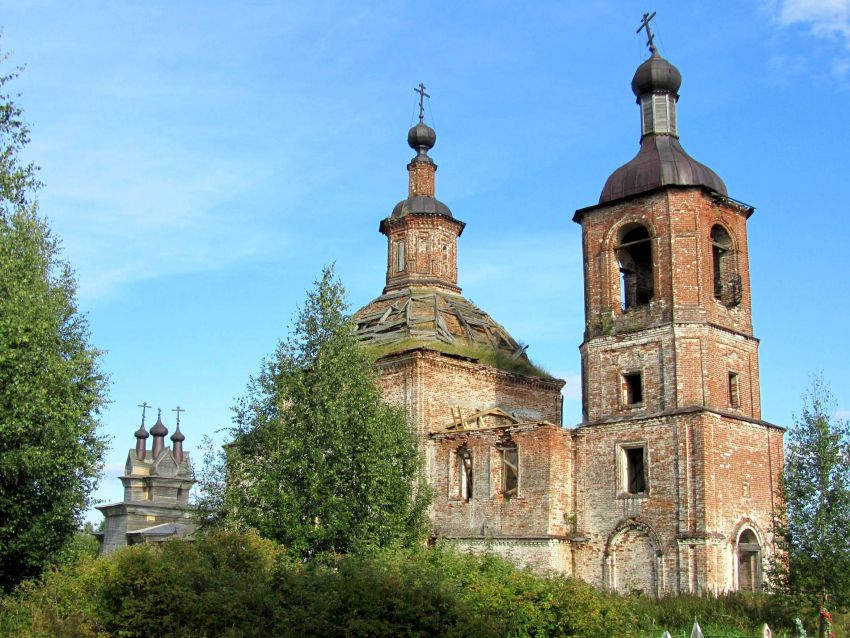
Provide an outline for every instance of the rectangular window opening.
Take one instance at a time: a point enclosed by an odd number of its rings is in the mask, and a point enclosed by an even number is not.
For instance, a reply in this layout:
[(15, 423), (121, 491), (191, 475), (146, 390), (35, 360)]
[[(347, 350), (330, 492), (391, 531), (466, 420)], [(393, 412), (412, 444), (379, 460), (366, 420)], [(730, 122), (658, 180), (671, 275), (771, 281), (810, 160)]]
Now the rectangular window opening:
[(400, 273), (405, 271), (405, 245), (404, 241), (396, 241), (396, 272)]
[(516, 496), (518, 492), (518, 449), (516, 445), (507, 446), (502, 449), (502, 491), (504, 496)]
[(638, 372), (632, 372), (623, 374), (623, 383), (624, 403), (627, 405), (635, 405), (643, 403), (642, 373)]
[(736, 409), (740, 408), (739, 374), (733, 372), (728, 372), (728, 396), (729, 406)]
[(473, 471), (472, 452), (466, 447), (458, 449), (457, 454), (458, 474), (459, 482), (459, 489), (458, 494), (461, 499), (468, 500), (472, 498), (473, 488)]
[(641, 494), (646, 492), (647, 487), (645, 466), (645, 447), (623, 448), (625, 460), (625, 478), (626, 480), (625, 491), (630, 494)]

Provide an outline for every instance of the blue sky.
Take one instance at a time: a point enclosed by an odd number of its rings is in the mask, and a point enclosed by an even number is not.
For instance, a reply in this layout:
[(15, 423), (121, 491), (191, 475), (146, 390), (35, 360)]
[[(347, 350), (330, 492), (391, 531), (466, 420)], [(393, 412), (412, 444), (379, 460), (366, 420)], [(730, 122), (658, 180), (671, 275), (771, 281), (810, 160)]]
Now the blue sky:
[(182, 405), (187, 448), (230, 425), (230, 407), (289, 326), (294, 311), (324, 264), (335, 261), (355, 309), (379, 294), (383, 285), (386, 246), (377, 224), (406, 193), (407, 130), (416, 120), (415, 84), (424, 82), (432, 96), (426, 118), (436, 130), (437, 194), (467, 226), (459, 245), (460, 284), (468, 296), (529, 345), (531, 358), (566, 381), (565, 422), (580, 421), (578, 348), (583, 328), (580, 228), (570, 220), (575, 209), (594, 204), (608, 175), (637, 152), (640, 120), (628, 82), (647, 50), (636, 30), (643, 11), (658, 11), (653, 24), (660, 51), (683, 72), (678, 126), (684, 148), (724, 178), (731, 196), (758, 207), (748, 226), (755, 332), (760, 339), (763, 418), (789, 425), (811, 372), (822, 369), (845, 416), (850, 413), (847, 246), (850, 73), (850, 0), (791, 0), (701, 3), (658, 1), (647, 7), (623, 0), (584, 2), (187, 2), (71, 3), (2, 1), (2, 48), (27, 68), (15, 85), (32, 128), (31, 158), (42, 167), (41, 210), (64, 241), (65, 255), (79, 275), (79, 298), (111, 379), (111, 404), (103, 417), (104, 431), (113, 437), (99, 499), (120, 499), (119, 473), (139, 420), (139, 402), (161, 407), (173, 429), (172, 407)]

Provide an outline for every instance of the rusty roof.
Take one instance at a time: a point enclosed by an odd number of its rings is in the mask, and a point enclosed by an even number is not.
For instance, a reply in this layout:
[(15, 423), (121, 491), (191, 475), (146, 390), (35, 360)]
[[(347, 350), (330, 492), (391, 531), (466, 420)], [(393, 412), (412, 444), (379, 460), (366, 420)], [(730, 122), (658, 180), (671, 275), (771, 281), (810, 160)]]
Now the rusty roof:
[(606, 181), (599, 200), (600, 204), (668, 185), (689, 186), (704, 186), (724, 196), (727, 196), (727, 189), (721, 178), (711, 169), (690, 157), (685, 151), (676, 137), (669, 135), (654, 135), (650, 134), (643, 137), (638, 154), (629, 162), (617, 169)]

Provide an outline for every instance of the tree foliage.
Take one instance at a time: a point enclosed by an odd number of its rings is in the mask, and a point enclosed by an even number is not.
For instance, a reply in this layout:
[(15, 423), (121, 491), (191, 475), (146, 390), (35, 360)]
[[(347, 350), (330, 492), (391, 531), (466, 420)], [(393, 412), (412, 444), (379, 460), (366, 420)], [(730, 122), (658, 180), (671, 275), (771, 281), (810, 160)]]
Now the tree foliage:
[(787, 434), (785, 469), (781, 487), (787, 514), (775, 525), (781, 552), (773, 567), (775, 583), (778, 589), (804, 598), (813, 605), (821, 605), (829, 600), (829, 605), (846, 608), (850, 602), (850, 535), (847, 530), (850, 519), (850, 431), (847, 421), (835, 417), (835, 401), (821, 376), (814, 376), (809, 390), (805, 393), (802, 412)]
[(274, 355), (263, 363), (260, 374), (249, 382), (247, 394), (236, 404), (232, 443), (225, 452), (227, 480), (221, 483), (221, 463), (216, 480), (202, 474), (202, 507), (221, 523), (255, 528), (264, 536), (283, 544), (291, 555), (306, 559), (422, 540), (428, 491), (420, 477), (421, 458), (416, 438), (402, 410), (384, 403), (372, 361), (355, 339), (343, 288), (330, 266), (324, 270), (299, 313), (291, 335), (279, 345)]
[(17, 71), (0, 76), (0, 187), (0, 588), (8, 589), (24, 578), (37, 575), (46, 564), (56, 559), (73, 536), (95, 486), (105, 444), (96, 431), (98, 412), (104, 401), (105, 381), (99, 370), (99, 352), (90, 346), (87, 320), (78, 311), (75, 299), (76, 282), (69, 266), (60, 256), (59, 242), (36, 212), (35, 193), (39, 185), (34, 164), (21, 162), (20, 155), (30, 136), (19, 107), (4, 89), (17, 75)]

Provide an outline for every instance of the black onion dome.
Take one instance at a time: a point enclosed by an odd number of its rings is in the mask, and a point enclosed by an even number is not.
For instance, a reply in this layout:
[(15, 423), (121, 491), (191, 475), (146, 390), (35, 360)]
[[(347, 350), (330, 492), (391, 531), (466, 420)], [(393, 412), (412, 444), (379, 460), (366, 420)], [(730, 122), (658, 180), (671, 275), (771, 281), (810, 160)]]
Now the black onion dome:
[(727, 196), (727, 189), (721, 178), (711, 169), (690, 157), (684, 150), (676, 137), (668, 135), (645, 135), (642, 140), (640, 150), (636, 157), (616, 170), (607, 180), (600, 196), (599, 204), (611, 201), (666, 185), (705, 186), (722, 195)]
[(138, 430), (134, 433), (134, 436), (138, 439), (145, 439), (149, 437), (149, 433), (148, 433), (143, 424), (142, 424)]
[(421, 121), (408, 131), (408, 143), (410, 147), (417, 151), (424, 150), (430, 150), (435, 145), (436, 139), (436, 133), (432, 128)]
[(449, 207), (440, 201), (433, 197), (418, 195), (413, 195), (400, 202), (394, 207), (390, 217), (392, 219), (397, 219), (412, 214), (423, 214), (438, 215), (449, 218), (453, 217)]
[(632, 90), (636, 96), (651, 92), (669, 92), (677, 95), (683, 78), (677, 68), (656, 53), (655, 53), (637, 68), (631, 83)]
[(172, 441), (176, 442), (180, 442), (185, 441), (185, 436), (180, 430), (179, 426), (178, 424), (175, 431), (171, 437), (170, 437)]
[(164, 436), (168, 434), (168, 430), (161, 421), (161, 417), (158, 417), (157, 421), (153, 427), (151, 428), (150, 433), (155, 436)]

